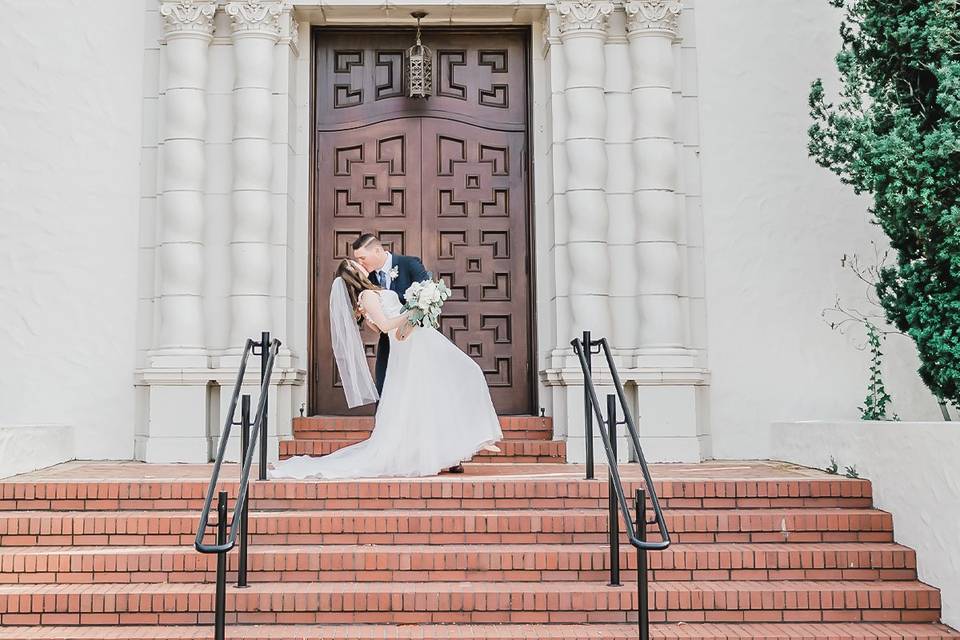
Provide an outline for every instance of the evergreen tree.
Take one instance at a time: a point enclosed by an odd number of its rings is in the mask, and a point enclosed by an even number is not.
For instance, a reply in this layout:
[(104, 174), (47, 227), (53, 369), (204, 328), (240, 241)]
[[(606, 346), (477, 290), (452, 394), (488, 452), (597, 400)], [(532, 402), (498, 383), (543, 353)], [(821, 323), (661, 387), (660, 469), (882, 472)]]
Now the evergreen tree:
[(957, 0), (827, 0), (845, 12), (840, 29), (843, 45), (836, 59), (842, 85), (837, 103), (827, 100), (821, 80), (813, 83), (809, 102), (814, 123), (809, 130), (809, 153), (820, 165), (834, 172), (857, 192), (873, 195), (872, 216), (885, 233), (895, 254), (895, 263), (881, 269), (876, 289), (888, 321), (915, 341), (921, 363), (919, 375), (936, 396), (960, 405), (960, 178), (960, 7)]

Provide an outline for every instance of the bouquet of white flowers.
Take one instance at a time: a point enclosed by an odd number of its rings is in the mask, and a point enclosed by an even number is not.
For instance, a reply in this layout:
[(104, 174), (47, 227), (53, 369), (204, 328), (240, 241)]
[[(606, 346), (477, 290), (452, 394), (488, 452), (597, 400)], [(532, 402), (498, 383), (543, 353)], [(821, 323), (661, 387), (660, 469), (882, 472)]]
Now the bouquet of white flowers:
[(443, 281), (426, 280), (421, 282), (415, 282), (405, 291), (406, 307), (410, 312), (409, 319), (411, 324), (422, 327), (428, 323), (435, 328), (439, 328), (439, 318), (442, 306), (452, 293)]

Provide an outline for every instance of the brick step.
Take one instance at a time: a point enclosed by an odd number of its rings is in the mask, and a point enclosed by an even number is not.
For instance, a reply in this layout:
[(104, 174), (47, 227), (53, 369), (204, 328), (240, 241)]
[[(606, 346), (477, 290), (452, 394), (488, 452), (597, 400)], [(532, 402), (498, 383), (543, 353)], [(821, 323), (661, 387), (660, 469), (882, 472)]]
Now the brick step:
[[(252, 546), (248, 557), (248, 580), (254, 582), (375, 582), (474, 581), (478, 582), (601, 581), (609, 579), (609, 548), (603, 545), (567, 545), (368, 546)], [(894, 544), (756, 544), (674, 545), (665, 551), (649, 553), (650, 579), (661, 581), (788, 580), (916, 580), (916, 558), (913, 550)], [(0, 548), (0, 584), (87, 583), (215, 582), (216, 557), (184, 547), (78, 547), (56, 548)], [(624, 582), (636, 580), (637, 554), (630, 548), (621, 548), (621, 565)], [(229, 571), (237, 569), (237, 552), (228, 555)]]
[[(361, 440), (368, 437), (373, 428), (374, 421), (372, 416), (357, 417), (316, 416), (312, 417), (293, 418), (293, 433), (297, 439)], [(546, 417), (522, 416), (500, 416), (500, 424), (505, 440), (553, 440), (552, 418)]]
[[(443, 509), (604, 508), (608, 489), (602, 466), (597, 469), (598, 480), (586, 481), (580, 476), (570, 476), (569, 465), (536, 464), (538, 473), (547, 474), (556, 469), (556, 477), (530, 477), (530, 466), (497, 465), (498, 478), (475, 474), (489, 465), (468, 466), (465, 475), (449, 475), (428, 479), (348, 481), (254, 481), (249, 489), (254, 509)], [(54, 482), (0, 481), (0, 511), (36, 511), (201, 510), (210, 472), (204, 467), (205, 477), (168, 480), (66, 480)], [(871, 485), (868, 481), (842, 478), (813, 478), (785, 480), (754, 479), (722, 481), (699, 479), (654, 481), (664, 509), (755, 509), (815, 507), (869, 508), (872, 504)], [(635, 465), (623, 465), (624, 489), (631, 495), (643, 482), (627, 480)], [(234, 464), (223, 469), (224, 478), (236, 478), (239, 472)], [(237, 482), (224, 482), (221, 488), (235, 496)]]
[[(571, 640), (590, 638), (608, 640), (635, 640), (638, 632), (635, 625), (596, 624), (587, 625), (562, 624), (558, 625), (330, 625), (231, 625), (227, 631), (228, 637), (237, 640)], [(709, 624), (685, 623), (664, 623), (651, 626), (651, 638), (658, 640), (730, 640), (736, 638), (748, 638), (754, 640), (954, 640), (960, 638), (960, 634), (940, 624), (850, 623)], [(130, 626), (121, 628), (97, 626), (77, 627), (12, 627), (0, 629), (0, 640), (100, 640), (107, 637), (113, 640), (213, 640), (212, 627), (165, 625), (161, 626)]]
[[(428, 623), (623, 623), (635, 620), (638, 597), (635, 585), (614, 588), (598, 583), (341, 583), (255, 583), (243, 590), (227, 590), (227, 621), (254, 624), (325, 624), (336, 623), (405, 624)], [(802, 581), (788, 582), (655, 582), (650, 585), (651, 622), (935, 622), (939, 619), (940, 596), (938, 590), (917, 582)], [(34, 585), (0, 586), (0, 622), (3, 626), (49, 624), (188, 624), (212, 622), (214, 584), (156, 584), (108, 585)]]
[[(603, 510), (567, 510), (529, 511), (457, 511), (427, 510), (371, 511), (251, 512), (250, 527), (252, 544), (478, 544), (591, 543), (601, 544), (607, 540), (608, 516)], [(676, 543), (741, 542), (892, 542), (892, 520), (890, 514), (874, 510), (833, 509), (804, 509), (796, 510), (758, 510), (747, 512), (724, 510), (671, 510), (664, 515)], [(21, 546), (192, 545), (199, 516), (194, 512), (65, 512), (28, 514), (0, 513), (0, 547)]]
[[(497, 443), (502, 452), (496, 453), (481, 451), (471, 459), (474, 463), (484, 462), (540, 463), (549, 462), (562, 462), (566, 456), (566, 442), (557, 440), (504, 440)], [(280, 458), (284, 459), (297, 455), (322, 456), (363, 440), (364, 438), (334, 440), (302, 439), (280, 441)]]

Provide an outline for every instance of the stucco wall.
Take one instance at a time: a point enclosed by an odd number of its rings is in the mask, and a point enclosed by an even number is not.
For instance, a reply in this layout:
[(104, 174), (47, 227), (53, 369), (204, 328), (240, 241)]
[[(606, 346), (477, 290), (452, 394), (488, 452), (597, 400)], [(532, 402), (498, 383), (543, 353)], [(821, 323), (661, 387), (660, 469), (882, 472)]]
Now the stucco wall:
[(0, 27), (0, 213), (0, 333), (4, 338), (0, 383), (0, 425), (51, 424), (76, 426), (76, 456), (87, 458), (130, 458), (133, 452), (133, 401), (134, 323), (136, 304), (139, 168), (140, 104), (144, 7), (141, 1), (101, 0), (94, 11), (87, 0), (6, 3)]
[[(831, 174), (806, 157), (808, 83), (819, 76), (836, 81), (833, 57), (839, 48), (839, 12), (822, 0), (697, 0), (696, 29), (699, 75), (709, 364), (712, 374), (711, 421), (716, 458), (763, 458), (769, 455), (769, 425), (772, 421), (819, 418), (855, 418), (866, 389), (868, 354), (857, 349), (863, 336), (842, 336), (825, 325), (820, 311), (833, 305), (838, 293), (848, 305), (862, 303), (865, 288), (839, 264), (842, 254), (851, 253), (874, 256), (868, 240), (881, 236), (868, 222), (867, 200), (858, 199)], [(938, 407), (916, 376), (915, 352), (909, 340), (892, 338), (885, 343), (887, 382), (896, 402), (895, 410), (907, 419), (938, 419)]]
[(807, 422), (774, 424), (772, 428), (772, 458), (824, 469), (834, 455), (842, 473), (845, 466), (855, 466), (859, 476), (871, 480), (875, 505), (893, 514), (896, 541), (915, 549), (918, 557), (919, 579), (941, 589), (943, 622), (960, 629), (960, 549), (956, 546), (960, 536), (960, 475), (957, 471), (957, 461), (960, 456), (960, 425), (948, 423), (858, 422)]
[(58, 464), (75, 458), (73, 427), (66, 425), (0, 425), (0, 479), (15, 475)]

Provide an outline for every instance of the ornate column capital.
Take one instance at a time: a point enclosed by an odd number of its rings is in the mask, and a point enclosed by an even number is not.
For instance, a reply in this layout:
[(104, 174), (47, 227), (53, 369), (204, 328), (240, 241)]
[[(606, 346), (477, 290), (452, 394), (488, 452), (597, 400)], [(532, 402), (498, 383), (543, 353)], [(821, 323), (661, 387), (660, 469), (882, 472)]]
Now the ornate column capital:
[(682, 11), (682, 0), (625, 0), (623, 5), (627, 16), (627, 31), (630, 36), (647, 35), (656, 35), (668, 37), (674, 40), (679, 40), (679, 18)]
[(163, 19), (164, 38), (168, 38), (176, 35), (199, 35), (212, 38), (214, 30), (214, 24), (213, 20), (216, 9), (216, 0), (161, 0), (160, 13)]
[(608, 17), (612, 12), (614, 7), (613, 3), (607, 0), (560, 0), (555, 4), (559, 21), (558, 27), (561, 37), (574, 33), (592, 33), (605, 34), (607, 29)]
[(281, 17), (290, 6), (283, 0), (240, 0), (228, 2), (224, 5), (225, 12), (231, 19), (231, 28), (234, 35), (244, 34), (269, 36), (278, 39), (282, 33)]

